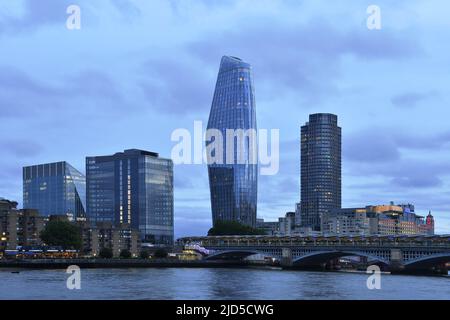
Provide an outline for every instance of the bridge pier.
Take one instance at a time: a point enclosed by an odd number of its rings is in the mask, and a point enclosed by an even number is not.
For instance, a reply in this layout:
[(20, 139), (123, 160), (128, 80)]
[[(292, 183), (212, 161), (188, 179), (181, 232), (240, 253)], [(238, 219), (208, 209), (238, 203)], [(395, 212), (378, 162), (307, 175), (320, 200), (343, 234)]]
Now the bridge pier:
[(389, 267), (389, 271), (392, 273), (402, 273), (404, 269), (403, 258), (403, 254), (401, 250), (399, 249), (391, 249), (390, 260)]
[(282, 248), (282, 257), (280, 263), (283, 268), (289, 268), (293, 266), (292, 251), (290, 248)]

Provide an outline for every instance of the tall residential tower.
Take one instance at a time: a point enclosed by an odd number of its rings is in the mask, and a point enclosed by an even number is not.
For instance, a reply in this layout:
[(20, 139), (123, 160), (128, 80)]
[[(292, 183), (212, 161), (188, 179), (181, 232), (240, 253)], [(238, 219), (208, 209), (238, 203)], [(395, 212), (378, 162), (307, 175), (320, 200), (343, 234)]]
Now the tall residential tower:
[[(219, 221), (235, 221), (252, 227), (256, 227), (257, 201), (257, 172), (258, 166), (256, 161), (252, 161), (252, 155), (257, 149), (256, 143), (252, 144), (250, 131), (255, 133), (254, 137), (256, 140), (256, 109), (251, 65), (236, 57), (224, 56), (221, 61), (209, 118), (207, 130), (215, 129), (221, 132), (223, 137), (223, 163), (211, 163), (211, 157), (208, 157), (208, 169), (210, 189), (213, 224)], [(248, 135), (243, 139), (233, 138), (234, 148), (228, 143), (233, 164), (226, 160), (227, 140), (227, 129), (238, 130)]]
[(341, 208), (341, 129), (338, 125), (337, 116), (332, 114), (318, 113), (309, 116), (309, 121), (305, 125), (301, 127), (301, 190), (300, 223), (300, 227), (311, 227), (313, 231), (320, 231), (321, 220), (321, 216), (325, 213), (331, 210)]

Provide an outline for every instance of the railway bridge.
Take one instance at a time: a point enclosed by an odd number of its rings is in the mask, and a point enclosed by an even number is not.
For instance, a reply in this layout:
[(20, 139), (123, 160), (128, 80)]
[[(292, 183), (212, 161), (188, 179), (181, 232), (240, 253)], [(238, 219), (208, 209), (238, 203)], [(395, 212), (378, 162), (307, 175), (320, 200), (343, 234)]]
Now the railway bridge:
[(408, 236), (360, 236), (356, 237), (344, 236), (315, 237), (287, 236), (223, 236), (187, 237), (177, 240), (183, 245), (195, 244), (205, 249), (204, 259), (211, 260), (233, 260), (240, 261), (252, 255), (259, 254), (276, 259), (284, 268), (313, 268), (322, 267), (328, 262), (344, 256), (354, 256), (365, 257), (369, 262), (380, 264), (392, 272), (405, 273), (434, 272), (447, 273), (446, 263), (450, 262), (450, 235), (420, 236)]

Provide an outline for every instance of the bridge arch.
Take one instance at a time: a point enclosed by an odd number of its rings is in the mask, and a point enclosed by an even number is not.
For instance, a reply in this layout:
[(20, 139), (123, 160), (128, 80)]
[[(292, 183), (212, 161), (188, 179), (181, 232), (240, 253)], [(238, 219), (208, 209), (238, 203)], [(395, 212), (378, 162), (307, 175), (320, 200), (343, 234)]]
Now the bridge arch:
[(207, 260), (242, 260), (252, 255), (259, 254), (277, 258), (269, 253), (255, 250), (225, 250), (223, 251), (219, 251), (210, 255), (205, 258)]
[(366, 257), (372, 260), (375, 260), (385, 265), (389, 265), (389, 261), (381, 257), (373, 255), (360, 251), (316, 251), (299, 257), (293, 260), (293, 266), (299, 266), (318, 265), (329, 261), (335, 259), (346, 256), (355, 256)]
[(424, 256), (414, 259), (409, 260), (404, 263), (405, 268), (408, 269), (422, 269), (429, 268), (442, 264), (450, 262), (450, 253), (448, 252), (446, 253), (442, 253), (425, 256)]

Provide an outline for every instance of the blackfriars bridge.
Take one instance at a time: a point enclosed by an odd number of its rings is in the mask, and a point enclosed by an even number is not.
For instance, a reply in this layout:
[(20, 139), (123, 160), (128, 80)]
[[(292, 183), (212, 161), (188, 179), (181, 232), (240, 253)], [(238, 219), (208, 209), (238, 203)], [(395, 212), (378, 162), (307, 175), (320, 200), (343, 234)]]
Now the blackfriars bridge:
[(224, 236), (186, 237), (178, 240), (181, 245), (198, 245), (205, 249), (202, 253), (207, 260), (230, 260), (241, 261), (252, 255), (259, 254), (275, 259), (280, 262), (283, 267), (290, 268), (310, 268), (323, 267), (329, 261), (345, 256), (355, 256), (364, 257), (370, 262), (383, 265), (388, 271), (401, 273), (432, 272), (447, 273), (446, 263), (450, 262), (450, 235), (419, 236), (395, 235), (397, 236), (330, 236), (326, 237), (320, 236), (316, 237), (286, 236)]

